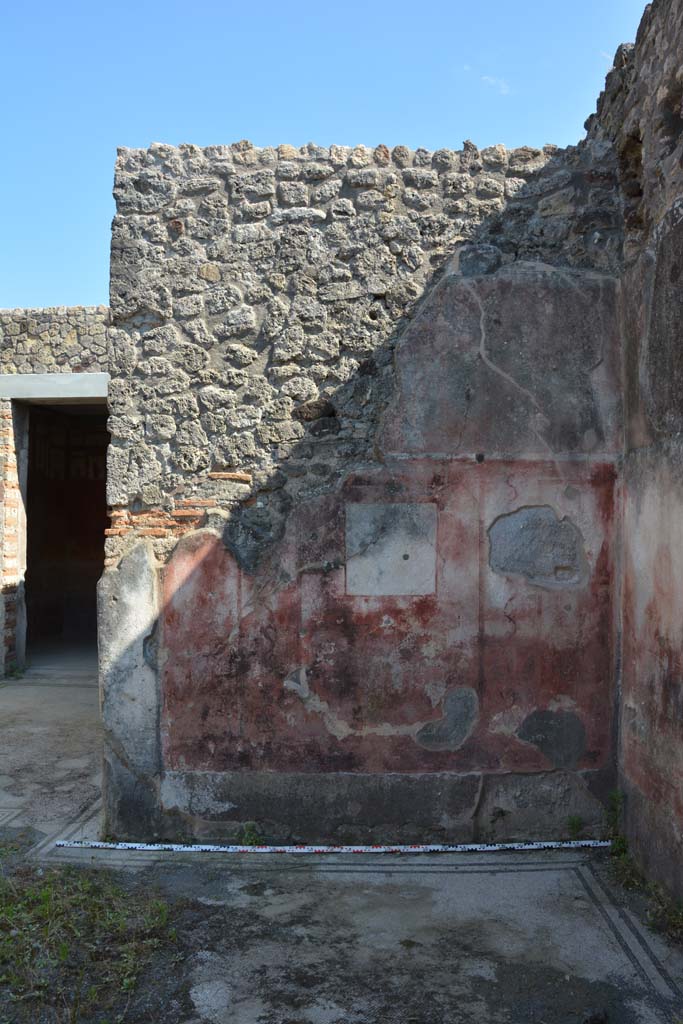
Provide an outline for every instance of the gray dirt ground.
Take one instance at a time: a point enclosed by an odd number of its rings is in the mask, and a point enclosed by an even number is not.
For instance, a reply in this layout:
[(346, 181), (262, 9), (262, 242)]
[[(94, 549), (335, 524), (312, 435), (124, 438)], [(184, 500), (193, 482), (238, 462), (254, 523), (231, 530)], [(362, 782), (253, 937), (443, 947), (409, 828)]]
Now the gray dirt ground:
[[(611, 884), (604, 854), (558, 853), (384, 857), (369, 855), (295, 856), (170, 854), (158, 859), (145, 853), (56, 850), (53, 839), (60, 834), (80, 835), (97, 796), (99, 751), (96, 690), (86, 676), (60, 680), (28, 674), (27, 679), (0, 686), (0, 814), (5, 808), (4, 835), (30, 835), (34, 854), (44, 866), (66, 864), (113, 870), (126, 886), (159, 890), (170, 903), (178, 937), (177, 953), (156, 963), (127, 1009), (125, 1024), (481, 1024), (679, 1024), (683, 1021), (683, 955), (645, 927), (631, 903)], [(81, 1024), (101, 1024), (97, 1015)], [(52, 1019), (35, 1015), (36, 1024)]]
[(108, 866), (128, 885), (159, 891), (172, 904), (179, 937), (178, 962), (146, 979), (125, 1020), (131, 1024), (162, 1021), (166, 1024), (494, 1024), (676, 1024), (683, 1019), (683, 955), (648, 930), (611, 885), (605, 855), (553, 853), (392, 857), (362, 856), (167, 855), (150, 863), (150, 854), (63, 852), (47, 856), (49, 861)]
[(67, 659), (36, 658), (33, 666), (19, 679), (6, 681), (0, 685), (0, 822), (18, 827), (32, 827), (47, 835), (62, 829), (98, 801), (100, 790), (102, 746), (97, 679), (89, 660), (76, 652)]
[(185, 927), (185, 988), (177, 997), (183, 1010), (176, 1018), (186, 1024), (367, 1024), (374, 1021), (407, 1024), (566, 1024), (593, 1020), (624, 1024), (672, 1021), (683, 1006), (673, 975), (683, 982), (681, 958), (638, 928), (633, 934), (606, 897), (590, 859), (547, 854), (391, 859), (353, 857), (313, 858), (304, 863), (255, 863), (254, 857), (232, 863), (165, 865), (144, 871), (145, 882), (158, 884), (167, 894), (191, 896), (196, 906)]

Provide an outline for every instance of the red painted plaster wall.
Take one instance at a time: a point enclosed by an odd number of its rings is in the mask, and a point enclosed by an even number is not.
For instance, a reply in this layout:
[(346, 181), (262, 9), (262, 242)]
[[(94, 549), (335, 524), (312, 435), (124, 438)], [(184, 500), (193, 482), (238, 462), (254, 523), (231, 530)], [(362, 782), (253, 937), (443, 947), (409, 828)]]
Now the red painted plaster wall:
[[(214, 771), (237, 769), (368, 772), (481, 771), (535, 772), (555, 767), (593, 769), (607, 766), (612, 755), (614, 521), (615, 473), (608, 464), (424, 460), (400, 461), (348, 479), (342, 489), (300, 509), (272, 557), (254, 574), (243, 573), (221, 541), (207, 530), (181, 539), (165, 573), (162, 628), (163, 759), (168, 769)], [(349, 503), (433, 503), (437, 517), (435, 592), (416, 596), (361, 596), (345, 593), (345, 509)], [(590, 572), (582, 585), (547, 589), (520, 576), (497, 573), (490, 568), (488, 526), (498, 518), (522, 507), (549, 506), (578, 524)], [(448, 718), (448, 695), (463, 688), (474, 691), (474, 709), (464, 742), (449, 750), (422, 729)], [(553, 713), (551, 731), (578, 719), (585, 733), (583, 744), (565, 753), (561, 741), (522, 739), (518, 734), (528, 716), (539, 711)]]

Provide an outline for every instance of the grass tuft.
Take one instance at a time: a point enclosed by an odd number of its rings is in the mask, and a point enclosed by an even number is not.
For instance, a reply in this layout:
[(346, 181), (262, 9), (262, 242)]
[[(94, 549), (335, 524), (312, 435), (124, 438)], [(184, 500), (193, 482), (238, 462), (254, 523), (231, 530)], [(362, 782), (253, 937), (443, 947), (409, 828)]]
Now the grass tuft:
[[(128, 1005), (142, 972), (150, 965), (156, 952), (176, 941), (167, 904), (154, 896), (123, 890), (107, 872), (87, 872), (83, 870), (22, 867), (0, 878), (0, 993), (15, 1006), (16, 1020), (35, 1020), (34, 1009), (52, 1007), (56, 1021), (73, 1024), (97, 1010), (103, 1023), (109, 1010), (118, 1010), (112, 1021), (124, 1022)], [(0, 1021), (6, 1008), (0, 1008)]]
[(248, 846), (258, 846), (263, 844), (263, 838), (259, 830), (256, 822), (249, 821), (244, 823), (240, 833), (239, 840), (241, 845)]
[(647, 919), (651, 927), (665, 935), (669, 940), (683, 944), (683, 905), (673, 900), (663, 887), (656, 883), (648, 883), (630, 852), (627, 840), (621, 831), (623, 816), (623, 795), (616, 790), (610, 795), (606, 818), (608, 835), (611, 840), (611, 865), (613, 877), (624, 888), (633, 891), (641, 891), (647, 899)]
[(567, 830), (570, 840), (577, 841), (582, 838), (584, 832), (585, 826), (584, 822), (581, 816), (577, 815), (572, 815), (567, 820)]

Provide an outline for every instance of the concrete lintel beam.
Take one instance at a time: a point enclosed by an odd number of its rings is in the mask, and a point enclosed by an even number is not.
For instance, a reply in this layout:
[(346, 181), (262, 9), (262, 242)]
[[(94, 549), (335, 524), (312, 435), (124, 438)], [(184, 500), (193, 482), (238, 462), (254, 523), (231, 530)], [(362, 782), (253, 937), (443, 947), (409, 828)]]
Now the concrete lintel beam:
[(55, 402), (83, 403), (106, 400), (110, 375), (104, 372), (90, 373), (78, 373), (0, 374), (0, 399), (14, 399), (32, 402)]

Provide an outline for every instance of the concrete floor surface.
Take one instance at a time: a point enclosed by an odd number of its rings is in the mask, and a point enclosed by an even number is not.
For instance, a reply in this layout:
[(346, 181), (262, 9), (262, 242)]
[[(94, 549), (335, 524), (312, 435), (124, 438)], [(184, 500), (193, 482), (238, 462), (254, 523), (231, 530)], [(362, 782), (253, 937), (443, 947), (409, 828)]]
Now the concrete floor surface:
[(88, 655), (78, 651), (61, 658), (42, 651), (21, 678), (7, 680), (0, 684), (0, 824), (22, 827), (29, 826), (46, 836), (57, 835), (99, 802), (101, 786), (102, 736), (96, 668)]
[(419, 856), (333, 855), (318, 856), (177, 854), (59, 849), (48, 856), (48, 861), (113, 868), (186, 907), (181, 918), (182, 965), (163, 1002), (165, 1024), (626, 1024), (681, 1024), (683, 1020), (683, 952), (646, 928), (626, 895), (614, 889), (609, 879), (609, 856), (568, 852)]

